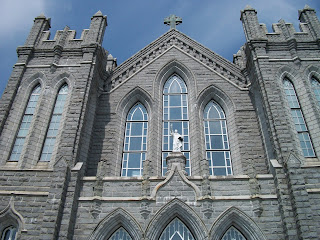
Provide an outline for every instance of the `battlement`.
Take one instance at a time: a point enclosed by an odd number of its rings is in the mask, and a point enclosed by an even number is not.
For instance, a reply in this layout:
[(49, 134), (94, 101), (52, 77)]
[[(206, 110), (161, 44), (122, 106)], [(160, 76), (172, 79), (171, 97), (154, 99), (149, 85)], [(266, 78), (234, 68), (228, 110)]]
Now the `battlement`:
[(300, 32), (297, 31), (292, 23), (286, 23), (281, 18), (278, 23), (274, 23), (272, 24), (272, 28), (273, 32), (268, 32), (267, 26), (265, 24), (261, 23), (260, 24), (261, 29), (265, 36), (269, 42), (280, 42), (288, 40), (286, 39), (294, 38), (299, 42), (304, 42), (313, 41), (314, 39), (308, 27), (308, 24), (304, 23), (299, 23)]
[(80, 48), (82, 43), (84, 42), (89, 32), (89, 29), (83, 29), (80, 38), (76, 39), (76, 31), (74, 30), (60, 30), (56, 31), (56, 32), (53, 39), (51, 41), (50, 39), (51, 33), (48, 29), (48, 31), (44, 31), (41, 33), (40, 40), (37, 46), (37, 48), (46, 49), (50, 49), (54, 48), (54, 46), (61, 43), (62, 42), (64, 42), (64, 48)]
[(33, 47), (36, 49), (42, 49), (46, 50), (53, 49), (57, 46), (68, 49), (73, 48), (81, 48), (81, 44), (89, 45), (96, 44), (101, 45), (103, 40), (104, 32), (107, 25), (107, 17), (102, 14), (99, 10), (91, 19), (90, 28), (82, 31), (80, 39), (75, 39), (76, 34), (76, 30), (70, 30), (67, 25), (63, 30), (58, 30), (54, 36), (53, 40), (50, 40), (50, 30), (51, 20), (50, 18), (46, 18), (43, 14), (35, 18), (34, 24), (26, 41), (25, 46), (29, 47)]
[(300, 25), (299, 23), (300, 32), (297, 31), (292, 23), (287, 23), (282, 19), (272, 25), (273, 32), (269, 33), (265, 24), (262, 24), (258, 22), (257, 14), (256, 10), (249, 6), (246, 7), (241, 13), (241, 19), (243, 23), (244, 27), (245, 34), (248, 42), (252, 40), (266, 40), (269, 42), (282, 42), (294, 38), (298, 42), (305, 42), (316, 41), (320, 39), (320, 26), (319, 19), (317, 18), (315, 10), (306, 5), (303, 10), (299, 10), (299, 15)]

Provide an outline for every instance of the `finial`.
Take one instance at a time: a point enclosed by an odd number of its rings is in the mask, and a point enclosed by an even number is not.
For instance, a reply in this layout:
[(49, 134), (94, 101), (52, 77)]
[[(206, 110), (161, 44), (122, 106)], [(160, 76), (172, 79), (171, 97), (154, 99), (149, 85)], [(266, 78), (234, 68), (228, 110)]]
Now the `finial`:
[(92, 16), (96, 17), (99, 16), (103, 16), (102, 12), (100, 10)]
[(35, 18), (37, 19), (41, 18), (39, 19), (45, 19), (46, 18), (44, 14), (45, 13), (41, 13), (40, 15)]
[(164, 24), (169, 25), (170, 25), (170, 29), (176, 29), (176, 25), (180, 25), (178, 24), (182, 23), (182, 18), (177, 16), (173, 14), (169, 15), (171, 16), (165, 18), (164, 20)]
[(306, 4), (304, 8), (305, 9), (312, 10), (312, 8), (308, 5)]

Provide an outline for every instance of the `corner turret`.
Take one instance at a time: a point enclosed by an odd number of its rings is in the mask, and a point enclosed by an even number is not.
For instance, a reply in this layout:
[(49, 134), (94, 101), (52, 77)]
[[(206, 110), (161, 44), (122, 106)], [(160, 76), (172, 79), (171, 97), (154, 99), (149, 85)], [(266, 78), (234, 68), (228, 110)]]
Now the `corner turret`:
[(300, 10), (299, 11), (299, 19), (301, 23), (306, 23), (308, 26), (310, 32), (313, 37), (320, 40), (320, 23), (318, 18), (317, 18), (315, 10), (311, 8), (307, 5), (305, 5), (304, 9)]
[(240, 20), (242, 21), (246, 38), (248, 42), (252, 40), (266, 40), (265, 35), (263, 32), (261, 27), (258, 21), (257, 15), (257, 11), (253, 8), (251, 6), (247, 5), (244, 10), (241, 11), (241, 15)]
[(33, 26), (25, 43), (25, 46), (34, 46), (40, 40), (43, 31), (48, 31), (50, 27), (51, 21), (51, 19), (44, 16), (44, 14), (40, 14), (39, 16), (35, 18)]
[(94, 43), (102, 44), (104, 34), (106, 26), (107, 26), (107, 16), (104, 16), (100, 10), (95, 14), (94, 14), (92, 18), (91, 17), (91, 22), (90, 26), (89, 31), (86, 37), (85, 43), (89, 44)]

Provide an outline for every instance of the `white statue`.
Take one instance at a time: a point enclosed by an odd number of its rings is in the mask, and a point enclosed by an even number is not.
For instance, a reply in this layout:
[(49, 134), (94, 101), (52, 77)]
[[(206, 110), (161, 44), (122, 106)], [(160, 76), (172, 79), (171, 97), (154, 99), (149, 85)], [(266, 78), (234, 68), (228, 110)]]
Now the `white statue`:
[(171, 127), (171, 136), (173, 136), (173, 150), (171, 151), (176, 152), (181, 152), (183, 139), (182, 135), (179, 134), (176, 128), (174, 132), (172, 130), (172, 125)]

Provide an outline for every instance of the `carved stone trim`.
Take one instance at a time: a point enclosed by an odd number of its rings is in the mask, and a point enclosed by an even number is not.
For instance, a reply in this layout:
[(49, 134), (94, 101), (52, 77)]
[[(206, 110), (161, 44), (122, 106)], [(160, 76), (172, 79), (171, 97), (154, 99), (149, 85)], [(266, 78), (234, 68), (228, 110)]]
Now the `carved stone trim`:
[(92, 233), (88, 239), (89, 240), (101, 240), (108, 239), (114, 231), (121, 227), (125, 228), (127, 232), (131, 235), (132, 239), (143, 239), (143, 231), (140, 225), (128, 212), (121, 208), (117, 208), (104, 218), (97, 226)]
[(239, 209), (235, 207), (230, 207), (219, 216), (213, 225), (210, 231), (210, 240), (220, 240), (223, 236), (226, 231), (232, 226), (236, 227), (247, 239), (254, 240), (266, 240), (266, 238), (261, 230), (255, 222), (248, 216)]
[(174, 218), (178, 217), (189, 229), (192, 233), (196, 239), (207, 240), (208, 238), (207, 230), (204, 223), (194, 210), (182, 201), (178, 199), (174, 199), (168, 203), (162, 208), (158, 211), (150, 222), (146, 230), (146, 239), (158, 239), (165, 228)]

